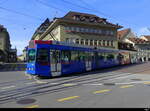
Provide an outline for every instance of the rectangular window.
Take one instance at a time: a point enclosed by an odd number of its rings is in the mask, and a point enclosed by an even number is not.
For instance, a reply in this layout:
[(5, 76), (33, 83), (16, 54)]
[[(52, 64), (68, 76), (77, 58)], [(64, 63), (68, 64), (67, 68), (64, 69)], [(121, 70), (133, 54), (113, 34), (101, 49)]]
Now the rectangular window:
[(109, 41), (107, 41), (107, 46), (109, 46)]
[(98, 30), (98, 33), (101, 34), (102, 34), (102, 30)]
[(79, 44), (79, 39), (76, 39), (75, 43), (78, 44)]
[(110, 31), (110, 35), (114, 35), (111, 33), (114, 31)]
[(81, 32), (84, 32), (84, 28), (81, 28)]
[(114, 46), (113, 41), (111, 41), (111, 46)]
[(79, 57), (78, 55), (78, 51), (71, 51), (71, 60), (74, 61), (78, 61)]
[(69, 38), (66, 38), (66, 42), (69, 42)]
[(99, 46), (101, 46), (101, 42), (103, 41), (99, 40), (98, 43)]
[(93, 33), (93, 29), (90, 29), (90, 33)]
[(92, 58), (91, 53), (92, 52), (85, 52), (85, 61), (91, 61), (92, 60), (91, 56)]
[(86, 53), (81, 51), (79, 53), (79, 61), (85, 61), (85, 59)]
[(94, 45), (97, 46), (97, 40), (94, 40)]
[(75, 31), (75, 27), (71, 27), (71, 31)]
[(90, 45), (93, 46), (93, 40), (90, 40)]
[(48, 49), (42, 48), (40, 49), (38, 49), (37, 53), (38, 51), (37, 56), (37, 62), (48, 62), (49, 57), (48, 54), (49, 53)]
[(101, 61), (102, 60), (104, 59), (104, 55), (102, 53), (98, 53), (98, 57)]
[(85, 45), (88, 45), (88, 39), (85, 40)]
[(79, 27), (76, 27), (76, 31), (79, 32), (80, 32), (80, 31)]
[(84, 39), (81, 39), (81, 45), (84, 45)]
[(105, 46), (105, 40), (103, 40), (103, 46)]
[(85, 28), (85, 32), (88, 33), (88, 28)]
[(104, 30), (102, 30), (102, 34), (105, 35), (106, 35), (106, 31)]
[(67, 31), (71, 30), (70, 29), (70, 27), (66, 26), (65, 29)]
[(61, 58), (62, 62), (70, 62), (71, 60), (71, 51), (65, 51), (67, 50), (63, 51), (62, 52), (62, 57)]

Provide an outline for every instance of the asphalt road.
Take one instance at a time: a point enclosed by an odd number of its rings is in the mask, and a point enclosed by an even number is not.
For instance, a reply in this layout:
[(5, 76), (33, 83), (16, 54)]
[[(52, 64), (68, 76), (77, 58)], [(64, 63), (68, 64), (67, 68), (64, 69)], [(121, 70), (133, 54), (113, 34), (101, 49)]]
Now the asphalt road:
[(29, 78), (24, 71), (0, 71), (0, 108), (150, 108), (150, 63), (145, 63), (141, 64), (132, 65), (117, 67), (101, 70), (94, 71), (82, 74), (75, 74), (71, 76), (48, 79)]

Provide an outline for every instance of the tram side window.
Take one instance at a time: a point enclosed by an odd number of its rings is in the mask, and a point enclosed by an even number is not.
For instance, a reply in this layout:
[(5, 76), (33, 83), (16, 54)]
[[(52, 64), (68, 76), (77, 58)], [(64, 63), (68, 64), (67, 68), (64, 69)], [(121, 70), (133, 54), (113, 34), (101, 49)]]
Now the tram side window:
[(28, 51), (28, 62), (35, 62), (36, 53), (35, 49), (32, 49)]
[(91, 61), (91, 59), (90, 52), (85, 52), (85, 61)]
[(86, 56), (85, 52), (80, 51), (79, 54), (79, 61), (85, 61), (85, 56)]
[(112, 54), (108, 54), (107, 59), (109, 60), (113, 60), (114, 59), (114, 55)]
[(74, 61), (78, 61), (78, 57), (79, 59), (78, 55), (78, 51), (71, 51), (71, 60)]
[(71, 60), (71, 51), (62, 51), (62, 61), (65, 62), (70, 62)]
[(38, 49), (37, 53), (38, 51), (37, 56), (37, 62), (48, 62), (48, 57), (49, 59), (48, 53), (48, 49), (42, 48), (43, 49)]
[(104, 56), (100, 53), (97, 55), (99, 56), (99, 60), (103, 60), (104, 58)]
[(94, 52), (90, 52), (90, 55), (93, 62), (95, 59), (95, 57)]

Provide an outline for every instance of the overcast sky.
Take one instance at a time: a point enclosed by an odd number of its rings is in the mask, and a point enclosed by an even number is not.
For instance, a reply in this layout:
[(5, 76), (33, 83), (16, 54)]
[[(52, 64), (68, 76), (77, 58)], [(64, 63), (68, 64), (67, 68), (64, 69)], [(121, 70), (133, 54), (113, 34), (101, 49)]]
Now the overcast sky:
[[(115, 24), (117, 23), (125, 28), (131, 28), (133, 32), (139, 36), (142, 35), (150, 35), (150, 31), (147, 30), (148, 27), (150, 27), (150, 0), (0, 0), (0, 24), (4, 25), (7, 29), (10, 35), (11, 43), (13, 48), (16, 46), (18, 50), (18, 55), (22, 54), (22, 51), (24, 47), (28, 45), (28, 42), (31, 38), (37, 27), (48, 17), (51, 21), (56, 15), (56, 17), (60, 17), (64, 16), (67, 12), (72, 11), (94, 14), (100, 17), (105, 18), (109, 21)], [(37, 2), (40, 1), (42, 2)]]

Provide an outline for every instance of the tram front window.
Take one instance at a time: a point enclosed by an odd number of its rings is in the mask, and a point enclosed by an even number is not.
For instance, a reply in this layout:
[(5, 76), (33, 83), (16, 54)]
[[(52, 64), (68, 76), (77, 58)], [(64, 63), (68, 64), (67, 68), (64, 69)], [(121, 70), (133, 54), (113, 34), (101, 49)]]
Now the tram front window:
[(28, 56), (28, 62), (35, 62), (35, 57), (36, 53), (35, 49), (31, 49), (30, 51), (29, 49)]
[(37, 56), (37, 62), (42, 62), (43, 63), (48, 62), (48, 49), (43, 49), (45, 48), (41, 49), (38, 49), (37, 53), (38, 51)]

